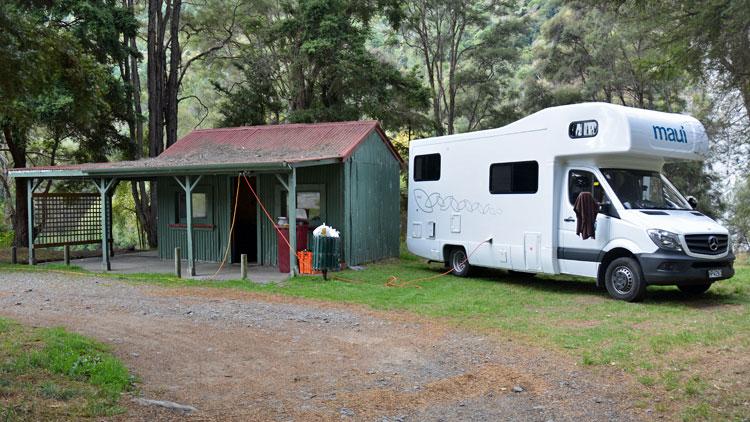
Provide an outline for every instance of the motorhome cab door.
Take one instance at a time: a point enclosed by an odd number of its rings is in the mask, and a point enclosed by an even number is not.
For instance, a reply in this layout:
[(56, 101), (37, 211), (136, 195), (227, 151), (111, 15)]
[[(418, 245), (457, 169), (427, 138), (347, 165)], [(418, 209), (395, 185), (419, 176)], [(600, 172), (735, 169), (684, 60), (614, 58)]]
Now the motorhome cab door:
[(599, 213), (596, 221), (595, 238), (582, 239), (576, 232), (577, 225), (574, 204), (580, 192), (591, 192), (597, 202), (601, 204), (610, 202), (595, 174), (590, 169), (571, 167), (564, 172), (565, 181), (562, 185), (560, 201), (559, 227), (557, 257), (561, 273), (595, 277), (597, 272), (598, 260), (601, 252), (609, 241), (610, 233), (611, 217)]

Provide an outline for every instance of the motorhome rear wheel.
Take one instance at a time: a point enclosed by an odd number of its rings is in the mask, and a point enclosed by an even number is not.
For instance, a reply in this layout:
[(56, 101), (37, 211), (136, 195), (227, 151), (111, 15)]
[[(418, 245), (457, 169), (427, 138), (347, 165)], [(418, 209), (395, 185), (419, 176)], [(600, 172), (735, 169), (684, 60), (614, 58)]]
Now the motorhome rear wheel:
[(449, 264), (453, 274), (460, 277), (465, 277), (469, 275), (471, 267), (467, 259), (466, 251), (462, 248), (453, 248), (450, 254)]

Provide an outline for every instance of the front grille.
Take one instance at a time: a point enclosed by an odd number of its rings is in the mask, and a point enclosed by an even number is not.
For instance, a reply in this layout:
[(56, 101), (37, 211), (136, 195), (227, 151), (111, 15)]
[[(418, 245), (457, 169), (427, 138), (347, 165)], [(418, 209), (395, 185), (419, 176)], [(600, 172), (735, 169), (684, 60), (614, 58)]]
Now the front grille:
[[(712, 255), (719, 255), (725, 253), (728, 247), (728, 235), (700, 234), (694, 234), (692, 235), (686, 235), (685, 238), (688, 249), (692, 252), (697, 254)], [(714, 239), (711, 238), (715, 238), (716, 249), (712, 249), (711, 245), (714, 244)]]

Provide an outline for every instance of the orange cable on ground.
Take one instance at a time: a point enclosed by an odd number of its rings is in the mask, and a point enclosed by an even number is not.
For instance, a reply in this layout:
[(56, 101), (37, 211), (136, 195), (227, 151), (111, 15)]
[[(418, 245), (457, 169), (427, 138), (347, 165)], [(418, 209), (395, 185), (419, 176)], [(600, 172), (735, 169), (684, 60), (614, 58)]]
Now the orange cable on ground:
[[(411, 280), (401, 281), (399, 277), (395, 276), (390, 276), (384, 284), (387, 287), (408, 287), (412, 286), (416, 288), (422, 288), (422, 286), (416, 283), (423, 281), (427, 281), (439, 278), (447, 275), (454, 271), (452, 267), (451, 269), (439, 274), (427, 277), (419, 278)], [(462, 262), (462, 265), (468, 262), (469, 257), (475, 253), (482, 244), (489, 243), (490, 238), (479, 243), (467, 256)], [(361, 284), (365, 282), (359, 280), (353, 280), (338, 276), (334, 276), (333, 279), (354, 284)]]
[[(386, 287), (409, 287), (422, 288), (422, 286), (415, 283), (436, 279), (451, 273), (453, 270), (452, 268), (444, 272), (432, 276), (403, 281), (397, 276), (390, 276), (384, 284)], [(279, 229), (275, 222), (249, 181), (245, 174), (241, 172), (241, 175), (259, 205), (272, 226), (288, 246), (290, 251), (292, 251), (292, 247), (289, 241)], [(489, 242), (490, 238), (479, 243), (467, 256), (461, 264), (465, 264), (469, 259), (478, 249), (482, 245)], [(333, 279), (355, 284), (361, 284), (365, 282), (359, 280), (349, 279), (339, 276), (334, 276)], [(231, 241), (231, 232), (234, 227), (236, 216), (237, 205), (238, 201), (235, 200), (235, 204), (230, 229), (230, 243)], [(212, 278), (217, 275), (225, 263), (228, 253), (229, 245), (225, 253), (224, 258), (219, 268)], [(239, 195), (239, 177), (238, 182), (235, 198)]]

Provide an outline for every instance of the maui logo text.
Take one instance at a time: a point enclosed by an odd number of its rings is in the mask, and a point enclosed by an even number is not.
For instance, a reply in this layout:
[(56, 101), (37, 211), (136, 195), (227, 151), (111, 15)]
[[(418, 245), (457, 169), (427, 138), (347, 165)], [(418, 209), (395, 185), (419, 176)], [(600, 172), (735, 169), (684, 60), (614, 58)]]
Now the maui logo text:
[(687, 136), (683, 126), (681, 126), (679, 130), (672, 128), (660, 126), (653, 126), (654, 138), (661, 141), (667, 141), (681, 143), (687, 143)]

